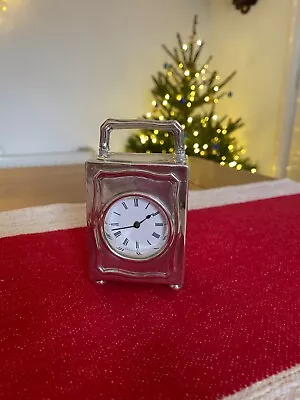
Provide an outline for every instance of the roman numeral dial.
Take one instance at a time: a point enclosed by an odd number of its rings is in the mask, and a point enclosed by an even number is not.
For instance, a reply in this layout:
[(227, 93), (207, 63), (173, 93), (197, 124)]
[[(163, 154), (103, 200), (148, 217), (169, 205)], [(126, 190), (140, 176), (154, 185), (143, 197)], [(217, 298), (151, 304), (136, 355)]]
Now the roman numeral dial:
[(110, 203), (105, 210), (102, 227), (103, 239), (113, 254), (119, 257), (134, 260), (147, 260), (157, 256), (166, 249), (170, 238), (172, 225), (165, 207), (156, 199), (148, 195), (138, 194), (120, 196), (120, 197)]

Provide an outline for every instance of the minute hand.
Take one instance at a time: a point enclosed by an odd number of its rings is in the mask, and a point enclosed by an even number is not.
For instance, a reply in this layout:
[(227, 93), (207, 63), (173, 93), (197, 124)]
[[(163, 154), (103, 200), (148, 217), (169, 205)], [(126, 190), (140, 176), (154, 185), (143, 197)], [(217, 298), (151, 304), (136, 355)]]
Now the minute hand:
[(127, 226), (119, 228), (115, 228), (111, 230), (113, 231), (120, 230), (129, 228), (133, 228), (135, 226), (133, 225), (129, 226)]

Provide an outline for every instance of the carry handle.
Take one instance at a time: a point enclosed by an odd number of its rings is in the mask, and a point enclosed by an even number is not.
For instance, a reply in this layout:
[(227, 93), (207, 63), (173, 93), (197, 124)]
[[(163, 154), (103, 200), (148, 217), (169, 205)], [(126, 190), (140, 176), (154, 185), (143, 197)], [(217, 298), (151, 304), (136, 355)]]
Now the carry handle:
[(174, 120), (165, 121), (155, 120), (123, 120), (107, 119), (100, 127), (100, 132), (99, 151), (98, 156), (101, 158), (107, 158), (109, 154), (110, 131), (118, 129), (139, 129), (160, 130), (167, 131), (173, 133), (174, 137), (174, 144), (175, 156), (176, 162), (181, 163), (185, 162), (184, 132), (178, 121)]

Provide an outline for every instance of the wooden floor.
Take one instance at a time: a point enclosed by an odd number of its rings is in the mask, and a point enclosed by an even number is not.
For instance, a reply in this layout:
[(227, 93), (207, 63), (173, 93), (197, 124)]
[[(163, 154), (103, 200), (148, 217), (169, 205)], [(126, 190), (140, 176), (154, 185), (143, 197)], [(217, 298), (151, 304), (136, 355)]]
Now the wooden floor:
[[(21, 208), (30, 207), (55, 203), (77, 203), (85, 201), (85, 174), (84, 165), (68, 165), (64, 166), (19, 168), (0, 169), (0, 211), (11, 210)], [(198, 186), (191, 184), (190, 189), (195, 189), (199, 188)]]

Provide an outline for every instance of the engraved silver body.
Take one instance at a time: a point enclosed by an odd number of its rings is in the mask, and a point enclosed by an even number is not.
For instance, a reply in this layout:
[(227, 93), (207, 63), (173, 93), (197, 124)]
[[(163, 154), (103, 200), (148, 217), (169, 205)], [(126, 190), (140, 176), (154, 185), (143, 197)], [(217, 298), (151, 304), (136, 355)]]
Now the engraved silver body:
[[(186, 221), (188, 186), (188, 168), (184, 148), (184, 133), (179, 123), (175, 121), (127, 120), (107, 120), (100, 127), (99, 155), (96, 160), (86, 161), (87, 214), (88, 239), (89, 243), (89, 275), (92, 280), (98, 283), (110, 280), (119, 280), (135, 282), (149, 282), (167, 284), (177, 290), (183, 285), (185, 265), (185, 251)], [(144, 260), (140, 260), (121, 257), (112, 250), (103, 234), (103, 226), (106, 209), (114, 200), (127, 194), (136, 194), (136, 193), (152, 199), (161, 205), (168, 216), (171, 232), (163, 251), (154, 257)], [(156, 129), (170, 132), (174, 134), (175, 148), (174, 154), (157, 154), (113, 153), (109, 152), (109, 144), (110, 132), (114, 129)]]

